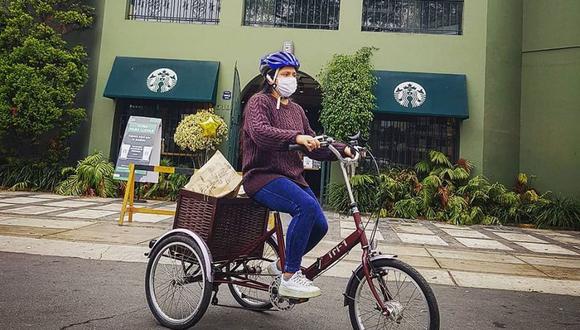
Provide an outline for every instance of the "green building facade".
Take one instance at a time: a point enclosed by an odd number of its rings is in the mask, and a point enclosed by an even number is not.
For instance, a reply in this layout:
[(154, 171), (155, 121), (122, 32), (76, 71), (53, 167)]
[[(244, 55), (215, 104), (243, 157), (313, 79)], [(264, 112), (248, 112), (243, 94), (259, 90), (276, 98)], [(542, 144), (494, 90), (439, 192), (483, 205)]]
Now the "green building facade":
[[(303, 105), (313, 126), (320, 130), (317, 120), (320, 104), (317, 75), (334, 53), (352, 53), (361, 47), (372, 46), (378, 48), (372, 60), (380, 80), (377, 89), (378, 104), (370, 142), (387, 163), (412, 163), (429, 148), (442, 150), (454, 159), (465, 158), (474, 164), (475, 172), (510, 185), (520, 170), (538, 175), (537, 186), (580, 197), (575, 169), (580, 167), (579, 134), (573, 130), (576, 123), (580, 122), (580, 111), (570, 94), (579, 87), (579, 2), (572, 0), (463, 0), (414, 1), (350, 0), (301, 1), (317, 6), (314, 15), (308, 18), (313, 9), (288, 8), (287, 1), (263, 0), (163, 0), (97, 0), (97, 21), (91, 56), (91, 75), (86, 102), (90, 112), (84, 149), (86, 153), (99, 150), (115, 159), (124, 119), (130, 114), (158, 116), (164, 120), (168, 140), (182, 115), (211, 106), (236, 131), (245, 100), (258, 88), (258, 59), (265, 54), (290, 46), (302, 63), (297, 102)], [(177, 72), (175, 90), (164, 94), (146, 89), (150, 68), (170, 68), (170, 61), (188, 61), (193, 74), (183, 75)], [(392, 96), (406, 86), (425, 90), (427, 97), (412, 105), (393, 105)], [(184, 88), (201, 82), (213, 86), (213, 99), (195, 97)], [(237, 132), (220, 148), (237, 166)], [(135, 64), (126, 66), (133, 74), (120, 74), (113, 69), (116, 60), (133, 59)], [(195, 77), (195, 68), (205, 65), (218, 65), (217, 78), (208, 73)], [(143, 91), (122, 94), (119, 86), (137, 84)], [(316, 186), (326, 179), (308, 170), (309, 182)], [(396, 77), (406, 84), (393, 90), (387, 83)], [(166, 156), (179, 156), (184, 151), (164, 149)], [(557, 24), (571, 25), (564, 35), (558, 29)], [(167, 3), (166, 7), (148, 7), (153, 3)], [(436, 113), (420, 113), (429, 105)], [(554, 11), (553, 15), (544, 15), (547, 9)], [(339, 173), (331, 170), (334, 181)], [(186, 93), (183, 99), (175, 95)]]

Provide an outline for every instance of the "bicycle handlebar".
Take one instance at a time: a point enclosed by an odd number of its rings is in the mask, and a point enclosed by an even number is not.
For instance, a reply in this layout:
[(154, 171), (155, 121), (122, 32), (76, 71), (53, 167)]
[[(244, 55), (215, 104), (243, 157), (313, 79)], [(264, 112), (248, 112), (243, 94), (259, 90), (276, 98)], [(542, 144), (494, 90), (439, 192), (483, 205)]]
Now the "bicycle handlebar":
[[(339, 161), (347, 163), (350, 162), (357, 162), (361, 156), (361, 152), (365, 149), (357, 146), (353, 146), (347, 145), (350, 147), (351, 151), (355, 153), (355, 158), (346, 157), (348, 158), (343, 157), (340, 153), (332, 144), (334, 141), (334, 139), (326, 136), (318, 136), (316, 137), (321, 143), (321, 147), (326, 147), (330, 149), (335, 155)], [(307, 152), (308, 150), (304, 145), (296, 144), (290, 144), (288, 148), (289, 151), (298, 151)]]

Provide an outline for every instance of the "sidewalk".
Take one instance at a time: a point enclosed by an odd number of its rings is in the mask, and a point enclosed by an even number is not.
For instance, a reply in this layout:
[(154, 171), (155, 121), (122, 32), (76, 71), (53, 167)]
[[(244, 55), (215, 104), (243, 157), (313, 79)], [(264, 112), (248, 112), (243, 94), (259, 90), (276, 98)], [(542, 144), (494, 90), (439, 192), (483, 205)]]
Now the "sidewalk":
[[(408, 221), (392, 219), (381, 221), (377, 235), (380, 250), (386, 254), (396, 254), (402, 260), (417, 268), (430, 283), (462, 287), (469, 287), (529, 291), (580, 296), (580, 232), (554, 231), (491, 226), (461, 227), (426, 221)], [(0, 251), (128, 262), (147, 262), (143, 254), (148, 251), (148, 242), (169, 230), (172, 225), (172, 217), (161, 215), (135, 214), (133, 223), (119, 227), (117, 222), (121, 206), (121, 199), (81, 198), (25, 192), (4, 192), (0, 193)], [(303, 265), (314, 262), (315, 258), (326, 253), (354, 229), (352, 219), (328, 211), (329, 233), (321, 243), (305, 257)], [(354, 249), (343, 261), (328, 271), (325, 275), (348, 278), (360, 262), (358, 249)], [(147, 207), (163, 209), (175, 209), (175, 203), (148, 200)], [(287, 215), (282, 218), (286, 224), (290, 220)]]

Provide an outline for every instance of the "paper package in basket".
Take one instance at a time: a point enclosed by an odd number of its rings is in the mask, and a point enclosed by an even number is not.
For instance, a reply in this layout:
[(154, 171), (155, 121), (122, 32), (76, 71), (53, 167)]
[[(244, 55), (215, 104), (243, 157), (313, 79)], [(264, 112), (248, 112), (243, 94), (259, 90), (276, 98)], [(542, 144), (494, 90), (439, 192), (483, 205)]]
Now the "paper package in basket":
[(216, 153), (209, 160), (209, 161), (193, 174), (188, 183), (184, 188), (191, 191), (202, 194), (218, 198), (223, 197), (236, 197), (237, 194), (242, 182), (242, 176), (237, 173), (220, 151), (216, 151)]

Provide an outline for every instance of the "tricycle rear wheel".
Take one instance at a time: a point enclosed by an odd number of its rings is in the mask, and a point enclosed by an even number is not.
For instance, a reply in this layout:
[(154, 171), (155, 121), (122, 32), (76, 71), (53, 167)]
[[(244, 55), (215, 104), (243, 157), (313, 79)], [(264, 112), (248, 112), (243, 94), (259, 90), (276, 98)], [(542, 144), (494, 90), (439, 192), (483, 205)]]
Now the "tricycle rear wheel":
[(151, 311), (160, 324), (171, 329), (185, 329), (193, 326), (199, 321), (209, 306), (212, 290), (212, 285), (209, 274), (204, 266), (206, 261), (204, 256), (209, 254), (202, 252), (206, 247), (200, 245), (190, 237), (178, 234), (166, 238), (156, 244), (151, 251), (146, 272), (146, 298)]
[[(266, 310), (270, 309), (274, 306), (265, 300), (269, 300), (270, 296), (269, 292), (233, 284), (228, 284), (229, 288), (235, 300), (244, 308), (255, 310)], [(253, 275), (248, 273), (247, 278), (256, 281), (263, 283), (267, 286), (273, 281), (274, 277), (267, 274), (266, 267), (272, 262), (279, 259), (279, 255), (278, 246), (274, 239), (270, 236), (264, 245), (264, 251), (261, 259), (252, 260), (248, 262), (246, 266), (255, 270), (259, 271), (259, 273)]]

